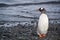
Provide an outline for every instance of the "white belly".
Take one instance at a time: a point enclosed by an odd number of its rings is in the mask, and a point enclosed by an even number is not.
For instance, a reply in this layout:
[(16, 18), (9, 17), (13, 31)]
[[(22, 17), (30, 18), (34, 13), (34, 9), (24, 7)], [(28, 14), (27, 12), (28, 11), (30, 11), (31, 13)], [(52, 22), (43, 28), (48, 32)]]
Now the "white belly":
[(40, 18), (39, 16), (38, 27), (37, 31), (40, 33), (42, 33), (46, 34), (48, 29), (48, 23), (49, 25), (48, 20), (48, 18), (46, 14), (41, 14)]

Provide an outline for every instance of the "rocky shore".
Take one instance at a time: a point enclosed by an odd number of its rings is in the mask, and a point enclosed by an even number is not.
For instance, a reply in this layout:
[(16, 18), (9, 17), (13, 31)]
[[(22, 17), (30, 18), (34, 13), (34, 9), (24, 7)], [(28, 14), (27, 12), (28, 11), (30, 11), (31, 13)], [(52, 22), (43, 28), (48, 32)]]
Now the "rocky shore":
[(47, 36), (43, 38), (39, 38), (36, 32), (36, 27), (33, 26), (35, 25), (31, 25), (25, 26), (27, 25), (22, 26), (21, 24), (16, 25), (18, 26), (10, 27), (3, 27), (5, 26), (0, 27), (0, 40), (60, 40), (60, 24), (49, 24), (49, 28), (48, 31)]

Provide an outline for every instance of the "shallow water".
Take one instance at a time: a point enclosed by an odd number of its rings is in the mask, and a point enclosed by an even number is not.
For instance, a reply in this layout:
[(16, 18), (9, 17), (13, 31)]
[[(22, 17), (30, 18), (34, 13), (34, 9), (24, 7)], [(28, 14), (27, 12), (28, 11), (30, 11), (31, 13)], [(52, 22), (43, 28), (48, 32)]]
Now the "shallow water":
[[(2, 0), (0, 0), (0, 3), (3, 3), (3, 4), (0, 4), (1, 7), (0, 7), (0, 26), (4, 25), (5, 27), (7, 24), (10, 24), (11, 26), (15, 24), (20, 23), (20, 22), (22, 23), (23, 22), (25, 23), (26, 22), (30, 23), (31, 21), (34, 21), (37, 22), (38, 21), (38, 19), (41, 13), (39, 11), (36, 11), (38, 8), (42, 7), (46, 9), (46, 13), (48, 16), (49, 17), (49, 23), (55, 23), (55, 24), (60, 24), (60, 3), (54, 3), (54, 4), (49, 1), (47, 1), (47, 0), (45, 1), (43, 0), (43, 1), (36, 1), (36, 0), (34, 1), (32, 0), (31, 2), (30, 0), (26, 0), (25, 2), (24, 0), (13, 0), (13, 1), (11, 0), (10, 1), (7, 1), (8, 0), (2, 1)], [(35, 5), (35, 4), (32, 5), (32, 3), (38, 3), (38, 4)], [(43, 2), (43, 4), (39, 4), (39, 2)], [(44, 2), (50, 2), (50, 3), (46, 3), (45, 5)], [(24, 5), (22, 3), (27, 3)], [(8, 6), (4, 4), (8, 4)], [(1, 6), (1, 5), (5, 5), (5, 6)], [(53, 0), (55, 2), (56, 0)], [(11, 25), (11, 23), (14, 23)], [(29, 5), (28, 3), (30, 3)], [(15, 6), (15, 4), (17, 5)], [(20, 4), (22, 4), (20, 5)], [(52, 1), (52, 0), (51, 0)], [(36, 21), (35, 21), (36, 20)]]

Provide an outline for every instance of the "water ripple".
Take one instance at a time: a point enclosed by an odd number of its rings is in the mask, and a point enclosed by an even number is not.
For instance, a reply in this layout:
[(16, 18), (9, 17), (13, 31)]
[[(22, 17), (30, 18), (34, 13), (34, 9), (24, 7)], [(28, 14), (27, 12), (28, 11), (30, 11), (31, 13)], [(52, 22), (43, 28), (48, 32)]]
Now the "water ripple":
[(15, 4), (10, 4), (0, 3), (0, 7), (4, 7), (15, 6), (24, 6), (31, 5), (35, 5), (46, 4), (60, 4), (60, 1), (48, 1), (50, 2), (46, 2), (34, 3), (27, 3)]

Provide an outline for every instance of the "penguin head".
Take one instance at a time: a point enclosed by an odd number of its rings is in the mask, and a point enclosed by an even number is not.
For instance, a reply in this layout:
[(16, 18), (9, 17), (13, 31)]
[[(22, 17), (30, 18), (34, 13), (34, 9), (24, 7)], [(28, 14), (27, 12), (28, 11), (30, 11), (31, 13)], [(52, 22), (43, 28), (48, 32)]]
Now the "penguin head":
[(46, 9), (45, 11), (45, 8), (39, 8), (39, 10), (41, 13), (45, 13)]

